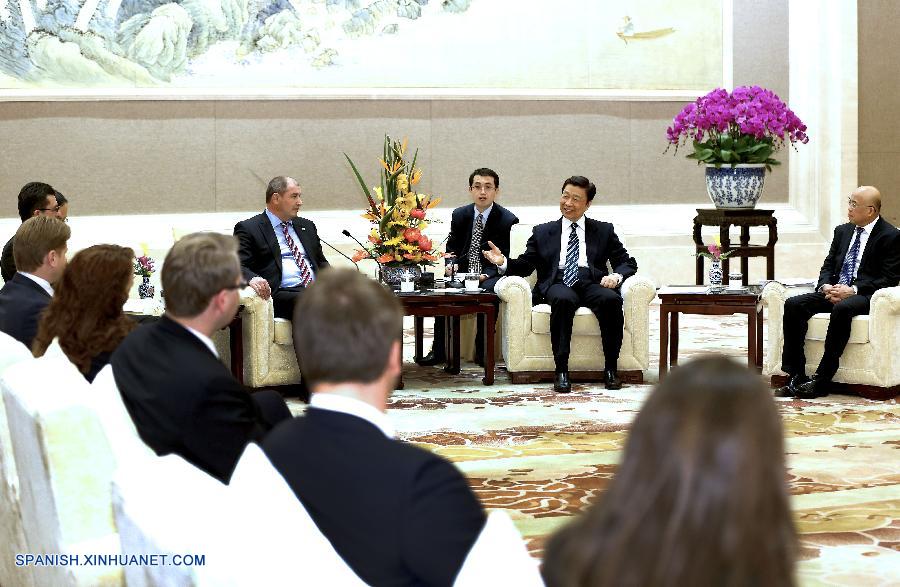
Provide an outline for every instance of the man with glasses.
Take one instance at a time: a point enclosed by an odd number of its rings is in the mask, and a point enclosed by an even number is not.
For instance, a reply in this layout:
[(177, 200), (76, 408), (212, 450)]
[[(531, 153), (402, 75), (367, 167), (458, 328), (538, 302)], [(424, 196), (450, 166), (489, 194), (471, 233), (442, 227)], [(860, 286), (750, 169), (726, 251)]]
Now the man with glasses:
[(231, 322), (239, 306), (239, 290), (247, 285), (242, 278), (234, 237), (211, 233), (195, 233), (184, 237), (175, 243), (165, 258), (161, 278), (166, 295), (166, 314), (157, 322), (141, 326), (126, 337), (110, 358), (114, 376), (125, 404), (142, 439), (159, 455), (177, 454), (224, 483), (228, 483), (236, 463), (248, 442), (259, 442), (275, 424), (290, 417), (290, 412), (280, 395), (271, 389), (252, 393), (235, 379), (219, 358), (211, 336)]
[[(60, 207), (56, 199), (56, 192), (53, 187), (48, 184), (40, 182), (29, 182), (22, 187), (18, 196), (18, 211), (20, 218), (23, 223), (31, 217), (43, 215), (59, 217)], [(16, 266), (14, 256), (14, 245), (15, 235), (5, 244), (0, 257), (0, 274), (5, 282), (10, 281), (16, 272)]]
[[(556, 368), (554, 390), (559, 393), (571, 392), (568, 368), (573, 323), (577, 309), (582, 306), (588, 307), (598, 319), (605, 362), (604, 381), (606, 389), (620, 389), (622, 384), (617, 372), (617, 363), (622, 344), (624, 323), (623, 300), (620, 291), (621, 283), (637, 271), (637, 264), (619, 240), (611, 223), (589, 219), (585, 215), (596, 194), (596, 186), (584, 176), (573, 176), (564, 181), (560, 201), (561, 219), (535, 226), (522, 255), (516, 259), (510, 259), (491, 243), (484, 255), (487, 260), (498, 266), (500, 274), (527, 276), (536, 270), (537, 282), (533, 292), (533, 304), (546, 303), (551, 307), (550, 324), (551, 344)], [(607, 262), (613, 269), (608, 271)]]
[[(476, 273), (480, 274), (481, 286), (487, 291), (492, 291), (500, 276), (494, 266), (483, 263), (482, 251), (487, 249), (487, 241), (494, 242), (504, 255), (509, 255), (511, 227), (520, 221), (512, 212), (495, 202), (500, 192), (498, 173), (488, 168), (478, 168), (469, 175), (469, 193), (474, 202), (457, 208), (452, 212), (450, 232), (447, 242), (446, 251), (453, 256), (447, 259), (446, 275), (450, 276), (453, 272)], [(419, 360), (419, 364), (427, 366), (439, 364), (446, 360), (445, 337), (445, 317), (435, 317), (433, 350)], [(483, 339), (484, 315), (478, 315), (476, 338), (475, 361), (483, 365)]]
[[(898, 285), (900, 278), (900, 240), (897, 229), (880, 217), (881, 194), (874, 186), (861, 186), (852, 192), (848, 200), (847, 214), (849, 222), (836, 227), (830, 249), (821, 269), (816, 292), (792, 297), (785, 302), (783, 333), (782, 369), (789, 377), (788, 384), (775, 391), (776, 397), (794, 397), (809, 399), (827, 395), (830, 383), (839, 366), (839, 360), (849, 340), (852, 317), (868, 313), (871, 296), (879, 289)], [(824, 354), (811, 378), (807, 377), (804, 344), (809, 318), (818, 313), (830, 313), (830, 319), (824, 346)]]

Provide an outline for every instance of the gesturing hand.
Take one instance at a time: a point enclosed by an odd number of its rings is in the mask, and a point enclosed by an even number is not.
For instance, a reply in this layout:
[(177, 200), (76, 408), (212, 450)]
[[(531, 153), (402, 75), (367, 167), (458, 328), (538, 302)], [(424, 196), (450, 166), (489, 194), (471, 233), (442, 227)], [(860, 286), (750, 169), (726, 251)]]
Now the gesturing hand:
[(487, 243), (490, 247), (491, 250), (483, 251), (483, 255), (488, 261), (497, 266), (502, 266), (505, 261), (505, 258), (501, 251), (491, 241), (487, 241)]

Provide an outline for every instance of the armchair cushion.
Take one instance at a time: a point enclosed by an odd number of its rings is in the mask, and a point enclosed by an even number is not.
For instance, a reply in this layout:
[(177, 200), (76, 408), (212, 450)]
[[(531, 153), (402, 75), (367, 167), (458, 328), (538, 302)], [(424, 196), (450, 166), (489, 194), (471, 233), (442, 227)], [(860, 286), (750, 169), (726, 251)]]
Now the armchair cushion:
[[(869, 342), (869, 315), (863, 315), (852, 318), (850, 337), (848, 344), (864, 344)], [(813, 316), (808, 323), (807, 340), (824, 341), (826, 336), (830, 319), (830, 315), (826, 313), (821, 313)]]
[(293, 345), (292, 325), (291, 321), (283, 318), (274, 318), (274, 340), (275, 344), (286, 345)]

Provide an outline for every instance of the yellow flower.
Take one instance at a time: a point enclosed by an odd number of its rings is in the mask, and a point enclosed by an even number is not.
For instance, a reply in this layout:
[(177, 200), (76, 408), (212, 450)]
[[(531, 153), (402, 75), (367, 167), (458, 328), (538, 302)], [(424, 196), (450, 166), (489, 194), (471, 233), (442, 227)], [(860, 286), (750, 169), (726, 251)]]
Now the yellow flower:
[(385, 241), (383, 244), (386, 246), (390, 247), (398, 245), (403, 242), (404, 242), (404, 238), (402, 234), (398, 236)]
[(401, 194), (405, 194), (408, 192), (409, 184), (408, 176), (404, 173), (400, 173), (397, 178), (397, 188)]
[(422, 173), (421, 169), (417, 168), (413, 171), (413, 173), (410, 182), (413, 186), (417, 185), (421, 179), (422, 175)]
[(373, 188), (374, 193), (375, 192), (376, 196), (379, 201), (383, 201), (383, 195), (382, 190), (380, 186), (377, 186)]
[(139, 245), (141, 249), (143, 257), (144, 256), (148, 256), (148, 247), (147, 243), (143, 242), (142, 241)]

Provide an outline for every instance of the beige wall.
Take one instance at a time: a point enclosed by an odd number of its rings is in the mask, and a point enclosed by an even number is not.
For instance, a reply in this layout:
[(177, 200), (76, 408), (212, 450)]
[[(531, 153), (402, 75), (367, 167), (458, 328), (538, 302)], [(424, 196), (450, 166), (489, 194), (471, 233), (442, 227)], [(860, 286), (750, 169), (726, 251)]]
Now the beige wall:
[[(296, 101), (139, 101), (0, 103), (0, 218), (15, 217), (15, 196), (26, 181), (46, 180), (73, 199), (71, 214), (90, 215), (261, 210), (265, 180), (276, 174), (289, 173), (301, 179), (307, 210), (352, 209), (361, 206), (361, 197), (341, 152), (346, 150), (372, 182), (375, 178), (383, 133), (406, 136), (421, 149), (419, 157), (426, 174), (422, 189), (442, 195), (447, 206), (464, 202), (467, 175), (476, 166), (489, 165), (501, 174), (503, 201), (510, 206), (555, 203), (562, 179), (578, 172), (596, 181), (602, 201), (610, 204), (707, 203), (701, 170), (680, 155), (665, 154), (665, 128), (683, 104), (675, 102), (455, 100), (300, 100)], [(787, 97), (787, 9), (784, 0), (735, 1), (734, 83), (760, 83)], [(768, 177), (762, 204), (787, 201), (787, 165)]]
[(900, 120), (900, 41), (896, 34), (896, 27), (900, 19), (900, 3), (895, 0), (863, 0), (858, 3), (859, 71), (859, 183), (865, 185), (875, 185), (881, 190), (884, 200), (883, 216), (896, 226), (900, 225)]

